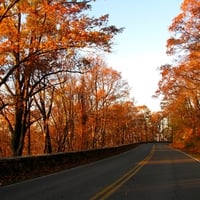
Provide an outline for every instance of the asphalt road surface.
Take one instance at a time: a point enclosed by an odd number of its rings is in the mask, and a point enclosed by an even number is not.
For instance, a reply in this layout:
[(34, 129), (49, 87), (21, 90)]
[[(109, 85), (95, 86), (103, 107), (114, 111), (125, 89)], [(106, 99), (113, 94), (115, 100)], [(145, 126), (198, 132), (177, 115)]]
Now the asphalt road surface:
[(68, 170), (51, 175), (0, 188), (0, 200), (49, 200), (95, 200), (99, 199), (128, 200), (194, 200), (200, 200), (200, 163), (182, 152), (172, 149), (166, 144), (142, 144), (134, 149), (116, 156), (109, 158), (87, 165)]

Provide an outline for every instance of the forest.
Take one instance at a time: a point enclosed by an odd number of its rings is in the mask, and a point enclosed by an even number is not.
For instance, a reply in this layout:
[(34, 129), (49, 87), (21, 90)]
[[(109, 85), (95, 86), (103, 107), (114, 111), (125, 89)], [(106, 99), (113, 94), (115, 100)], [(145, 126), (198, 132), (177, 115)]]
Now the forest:
[(146, 105), (136, 106), (134, 98), (130, 96), (130, 87), (127, 81), (122, 78), (121, 73), (106, 64), (103, 54), (112, 52), (113, 39), (118, 34), (123, 34), (123, 28), (119, 28), (114, 25), (109, 25), (109, 14), (95, 17), (89, 15), (93, 0), (82, 0), (78, 1), (60, 0), (3, 0), (0, 6), (0, 157), (45, 154), (60, 152), (78, 151), (116, 146), (141, 142), (158, 141), (169, 141), (175, 146), (181, 148), (187, 148), (198, 153), (199, 139), (200, 109), (198, 81), (199, 73), (198, 67), (199, 46), (200, 2), (196, 0), (185, 0), (181, 6), (181, 13), (174, 18), (169, 29), (171, 36), (167, 43), (167, 53), (174, 58), (173, 64), (165, 64), (160, 67), (161, 78), (155, 96), (161, 98), (161, 112), (152, 112)]

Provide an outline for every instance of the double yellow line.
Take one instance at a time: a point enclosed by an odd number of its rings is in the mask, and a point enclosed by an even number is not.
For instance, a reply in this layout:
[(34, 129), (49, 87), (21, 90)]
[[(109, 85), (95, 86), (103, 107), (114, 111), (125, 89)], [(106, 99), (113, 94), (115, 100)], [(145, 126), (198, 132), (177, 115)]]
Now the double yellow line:
[(140, 162), (132, 169), (130, 170), (121, 177), (111, 184), (109, 185), (101, 191), (96, 194), (96, 195), (89, 199), (92, 200), (104, 200), (108, 198), (110, 196), (117, 190), (125, 183), (130, 179), (146, 164), (151, 158), (155, 150), (155, 146), (153, 144), (153, 146), (150, 153)]

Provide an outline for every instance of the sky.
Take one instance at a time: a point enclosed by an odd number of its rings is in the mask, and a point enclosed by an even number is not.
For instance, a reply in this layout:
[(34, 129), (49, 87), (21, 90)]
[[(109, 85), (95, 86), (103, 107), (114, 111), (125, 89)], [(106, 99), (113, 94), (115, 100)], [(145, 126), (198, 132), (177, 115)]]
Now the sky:
[(158, 88), (158, 83), (161, 78), (158, 68), (162, 65), (169, 63), (170, 58), (166, 54), (166, 43), (170, 36), (168, 29), (172, 22), (173, 18), (177, 16), (181, 12), (180, 7), (183, 0), (104, 0), (96, 0), (92, 5), (92, 13), (96, 16), (100, 16), (105, 14), (109, 14), (109, 25), (115, 25), (119, 28), (124, 26), (124, 31), (116, 36), (115, 37), (113, 46), (113, 52), (105, 57), (105, 60), (109, 67), (121, 72), (123, 80), (126, 80), (131, 88), (131, 97), (134, 97), (136, 105), (145, 105), (152, 111), (160, 111), (160, 100), (158, 99), (152, 98)]

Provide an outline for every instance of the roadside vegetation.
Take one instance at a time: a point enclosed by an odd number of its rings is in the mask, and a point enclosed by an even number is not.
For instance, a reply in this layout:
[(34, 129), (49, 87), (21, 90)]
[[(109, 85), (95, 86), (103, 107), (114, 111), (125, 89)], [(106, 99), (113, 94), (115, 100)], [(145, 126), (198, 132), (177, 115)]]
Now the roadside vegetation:
[(162, 97), (162, 103), (163, 115), (165, 115), (172, 133), (173, 141), (173, 146), (184, 149), (191, 152), (200, 153), (200, 81), (200, 43), (199, 39), (200, 35), (200, 2), (197, 0), (184, 0), (181, 6), (181, 12), (174, 18), (170, 27), (169, 28), (171, 35), (167, 42), (167, 52), (172, 58), (173, 62), (169, 64), (166, 64), (160, 67), (162, 78), (159, 83), (159, 88), (156, 94)]
[(160, 67), (161, 78), (155, 96), (161, 98), (161, 111), (152, 113), (146, 105), (139, 106), (135, 104), (134, 97), (130, 97), (130, 87), (118, 71), (107, 65), (104, 59), (104, 53), (110, 53), (115, 36), (123, 32), (123, 28), (119, 28), (114, 25), (109, 25), (109, 14), (96, 17), (89, 15), (95, 1), (89, 0), (74, 1), (58, 0), (31, 0), (27, 1), (21, 0), (2, 0), (0, 6), (0, 157), (45, 154), (103, 148), (148, 141), (171, 141), (173, 146), (200, 154), (200, 90), (199, 86), (200, 80), (199, 64), (200, 48), (199, 39), (200, 25), (199, 0), (187, 0), (183, 1), (180, 14), (174, 18), (169, 29), (171, 36), (167, 42), (167, 52), (172, 58), (173, 62), (165, 64)]
[(122, 32), (124, 28), (118, 28), (114, 25), (108, 25), (109, 15), (103, 15), (95, 18), (89, 15), (93, 0), (84, 1), (48, 0), (13, 1), (9, 0), (3, 0), (0, 5), (0, 145), (0, 157), (43, 154), (93, 149), (154, 140), (159, 132), (159, 122), (146, 106), (136, 106), (133, 98), (129, 96), (130, 88), (127, 82), (123, 80), (120, 73), (106, 64), (103, 58), (104, 52), (111, 53), (114, 36)]

